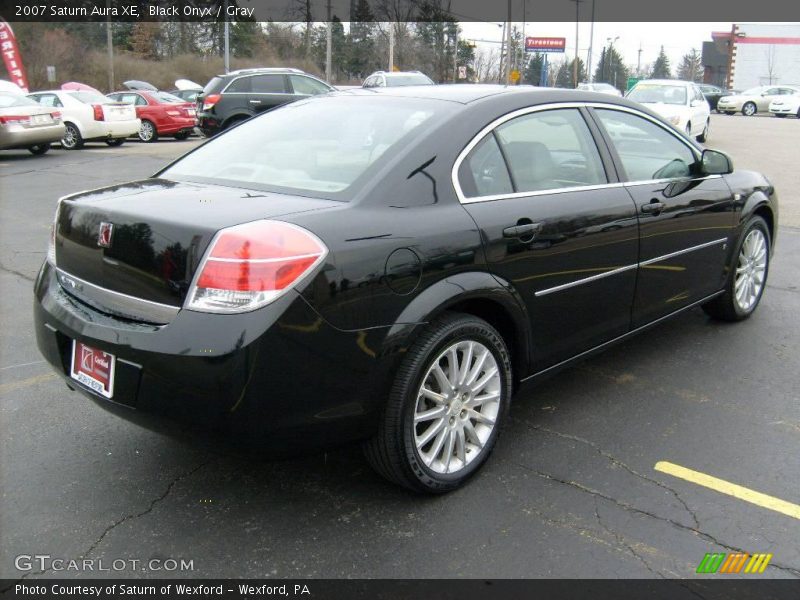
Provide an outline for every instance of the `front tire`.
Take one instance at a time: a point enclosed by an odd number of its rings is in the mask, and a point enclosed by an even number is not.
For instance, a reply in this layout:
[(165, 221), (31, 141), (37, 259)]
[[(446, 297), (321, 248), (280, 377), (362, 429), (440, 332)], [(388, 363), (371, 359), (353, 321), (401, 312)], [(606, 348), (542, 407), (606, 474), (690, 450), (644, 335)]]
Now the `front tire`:
[(773, 116), (776, 117), (780, 118), (784, 118), (788, 115), (784, 114), (776, 113), (773, 113)]
[(37, 156), (42, 155), (46, 153), (50, 150), (51, 146), (48, 142), (45, 144), (40, 144), (29, 147), (28, 149), (32, 154)]
[(111, 147), (118, 147), (122, 145), (125, 141), (125, 138), (116, 138), (114, 139), (106, 140), (106, 144)]
[(699, 142), (704, 143), (707, 141), (709, 133), (710, 125), (710, 119), (708, 119), (704, 127), (703, 131), (700, 135), (695, 138)]
[(770, 235), (766, 222), (759, 216), (753, 216), (746, 225), (736, 247), (735, 261), (727, 279), (724, 293), (702, 306), (706, 313), (715, 318), (727, 321), (739, 321), (747, 318), (756, 310), (765, 289), (769, 269), (770, 251)]
[(364, 444), (366, 457), (376, 471), (391, 481), (419, 492), (444, 493), (461, 486), (485, 463), (493, 448), (509, 406), (512, 388), (511, 360), (506, 344), (498, 332), (483, 319), (459, 313), (449, 313), (431, 324), (407, 352), (397, 373), (375, 437)]
[(748, 102), (743, 105), (742, 111), (743, 116), (754, 116), (757, 111), (757, 106), (752, 102)]
[(147, 120), (142, 120), (138, 134), (139, 140), (143, 142), (148, 143), (155, 142), (158, 138), (158, 134), (155, 125), (151, 121)]

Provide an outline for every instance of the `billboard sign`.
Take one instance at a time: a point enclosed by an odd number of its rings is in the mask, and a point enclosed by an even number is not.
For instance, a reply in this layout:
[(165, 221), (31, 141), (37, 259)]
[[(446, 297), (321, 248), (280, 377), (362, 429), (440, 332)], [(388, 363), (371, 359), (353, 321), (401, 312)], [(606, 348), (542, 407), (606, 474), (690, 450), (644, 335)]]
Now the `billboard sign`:
[(562, 37), (525, 37), (525, 51), (528, 52), (551, 53), (561, 53), (565, 52), (566, 42), (566, 38)]

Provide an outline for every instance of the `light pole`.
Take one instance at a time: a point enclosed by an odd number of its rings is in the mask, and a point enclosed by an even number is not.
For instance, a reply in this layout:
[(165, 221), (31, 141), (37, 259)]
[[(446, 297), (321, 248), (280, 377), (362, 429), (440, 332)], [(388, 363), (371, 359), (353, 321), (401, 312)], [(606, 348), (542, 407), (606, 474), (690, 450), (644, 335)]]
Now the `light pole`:
[(610, 76), (613, 72), (613, 84), (616, 89), (617, 80), (616, 73), (613, 67), (613, 44), (620, 38), (617, 36), (613, 38), (607, 38), (607, 42), (609, 43), (608, 57), (609, 63), (609, 67), (611, 71)]
[(576, 3), (576, 40), (575, 55), (573, 65), (573, 82), (575, 88), (578, 84), (578, 57), (579, 35), (579, 5), (585, 0), (570, 0)]
[(587, 74), (589, 83), (593, 82), (592, 60), (593, 44), (594, 23), (595, 19), (595, 0), (592, 0), (591, 22), (590, 35), (590, 40), (586, 67), (588, 72)]

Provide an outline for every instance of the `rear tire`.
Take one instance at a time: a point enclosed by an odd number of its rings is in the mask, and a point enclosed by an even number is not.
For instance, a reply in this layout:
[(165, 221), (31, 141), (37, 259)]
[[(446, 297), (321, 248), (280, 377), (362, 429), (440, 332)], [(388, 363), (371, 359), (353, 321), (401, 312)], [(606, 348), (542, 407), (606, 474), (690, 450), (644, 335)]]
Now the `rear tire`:
[(458, 313), (448, 313), (430, 324), (404, 356), (397, 372), (375, 437), (364, 444), (366, 459), (376, 471), (389, 480), (418, 492), (445, 493), (462, 485), (485, 463), (493, 448), (509, 406), (512, 388), (512, 372), (509, 352), (500, 334), (488, 323), (474, 316)]
[(61, 141), (62, 147), (67, 150), (73, 150), (82, 148), (85, 143), (77, 126), (70, 122), (65, 122), (65, 134)]
[(125, 142), (125, 138), (115, 138), (117, 139), (106, 140), (106, 144), (111, 147), (116, 147), (120, 146)]
[(734, 259), (727, 278), (724, 293), (702, 306), (707, 315), (717, 319), (734, 322), (748, 318), (757, 308), (766, 285), (771, 251), (769, 230), (765, 221), (759, 216), (753, 216), (747, 223), (737, 243)]
[(47, 144), (40, 144), (29, 147), (28, 150), (34, 155), (42, 155), (46, 153), (50, 150), (51, 146), (48, 142)]
[(141, 122), (140, 129), (138, 133), (138, 137), (140, 141), (147, 143), (155, 142), (158, 138), (158, 134), (155, 125), (151, 121), (147, 120), (142, 120)]
[(175, 140), (181, 141), (185, 140), (189, 137), (190, 133), (191, 132), (179, 132), (181, 133), (177, 133), (173, 136)]

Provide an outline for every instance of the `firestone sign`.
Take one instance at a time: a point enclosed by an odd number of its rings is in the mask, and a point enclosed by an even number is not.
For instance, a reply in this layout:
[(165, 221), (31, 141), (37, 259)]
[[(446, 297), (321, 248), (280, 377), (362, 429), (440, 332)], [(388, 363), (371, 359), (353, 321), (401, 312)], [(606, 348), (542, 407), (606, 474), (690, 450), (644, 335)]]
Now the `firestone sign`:
[(26, 92), (28, 91), (28, 84), (13, 31), (8, 23), (0, 19), (0, 48), (6, 68), (12, 81)]
[(528, 52), (553, 53), (561, 53), (565, 52), (566, 42), (566, 38), (562, 37), (526, 37), (525, 42), (525, 51)]

